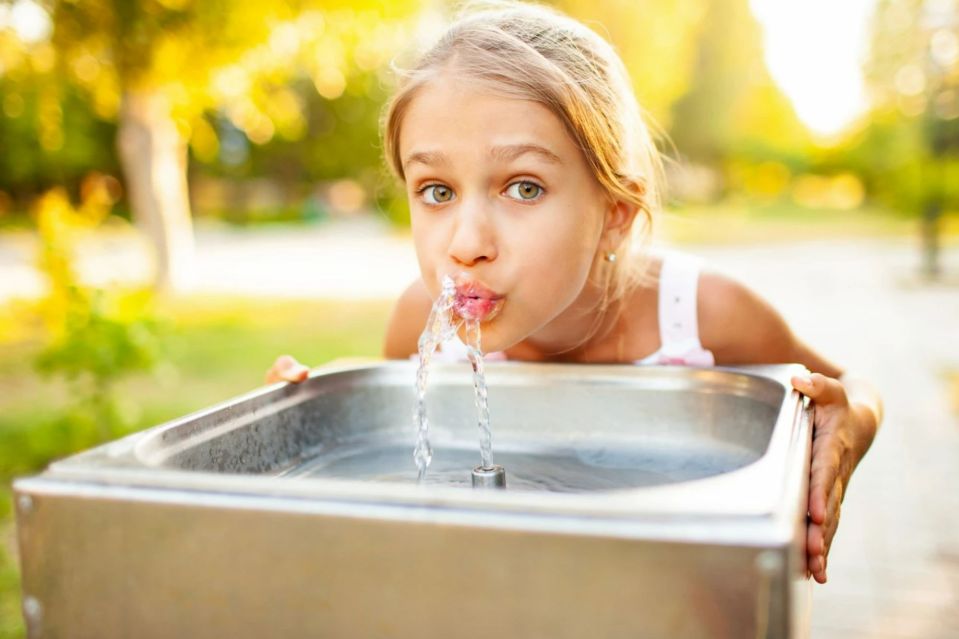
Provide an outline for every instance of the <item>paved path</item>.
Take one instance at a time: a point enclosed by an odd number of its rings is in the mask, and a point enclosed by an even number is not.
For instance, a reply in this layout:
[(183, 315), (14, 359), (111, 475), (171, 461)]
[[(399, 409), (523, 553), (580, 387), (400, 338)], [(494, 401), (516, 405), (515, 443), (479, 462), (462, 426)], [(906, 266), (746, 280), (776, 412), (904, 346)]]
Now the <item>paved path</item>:
[[(944, 371), (959, 370), (959, 287), (921, 285), (915, 280), (916, 250), (906, 241), (841, 241), (753, 247), (687, 247), (755, 287), (781, 310), (797, 332), (844, 367), (861, 371), (880, 387), (886, 402), (887, 418), (875, 445), (855, 475), (844, 508), (829, 567), (829, 584), (814, 589), (813, 639), (959, 638), (959, 421), (949, 410)], [(246, 233), (221, 229), (199, 229), (198, 286), (199, 291), (325, 297), (393, 297), (416, 275), (416, 260), (408, 240), (390, 235), (384, 228), (358, 225)], [(85, 253), (85, 270), (92, 279), (141, 276), (147, 271), (143, 253), (123, 235), (92, 243)], [(39, 292), (41, 283), (29, 264), (30, 246), (24, 238), (0, 238), (0, 299)], [(959, 248), (945, 254), (945, 268), (955, 282), (959, 271)]]
[[(916, 256), (912, 246), (883, 243), (820, 243), (773, 247), (708, 249), (698, 251), (763, 292), (785, 315), (796, 331), (842, 365), (860, 371), (879, 386), (885, 400), (886, 418), (876, 442), (854, 476), (842, 512), (841, 523), (828, 566), (829, 583), (814, 589), (812, 639), (908, 638), (943, 639), (959, 637), (959, 420), (951, 411), (943, 375), (948, 368), (959, 372), (959, 288), (918, 285), (914, 277)], [(946, 254), (947, 273), (959, 274), (959, 250)]]
[[(255, 231), (222, 226), (201, 225), (196, 230), (196, 258), (192, 288), (194, 292), (261, 296), (356, 299), (380, 299), (393, 297), (417, 276), (419, 270), (409, 239), (392, 231), (385, 223), (371, 217), (315, 226), (262, 228)], [(142, 238), (130, 229), (120, 228), (108, 233), (103, 233), (79, 243), (77, 267), (85, 282), (100, 285), (115, 282), (148, 282), (152, 268), (148, 248)], [(34, 267), (36, 248), (33, 238), (25, 233), (0, 235), (0, 303), (15, 297), (34, 297), (42, 294), (45, 282)]]

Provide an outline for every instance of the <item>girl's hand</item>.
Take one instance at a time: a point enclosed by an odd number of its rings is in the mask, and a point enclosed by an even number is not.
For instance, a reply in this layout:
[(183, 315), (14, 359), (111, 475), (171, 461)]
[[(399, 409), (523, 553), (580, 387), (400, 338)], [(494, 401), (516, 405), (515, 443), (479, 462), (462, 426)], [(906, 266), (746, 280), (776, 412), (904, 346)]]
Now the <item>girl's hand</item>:
[(296, 359), (289, 355), (282, 355), (276, 359), (273, 365), (266, 373), (266, 383), (270, 384), (283, 381), (298, 383), (304, 381), (308, 376), (309, 372), (309, 368), (299, 363)]
[(841, 503), (852, 472), (865, 451), (860, 444), (862, 433), (867, 432), (869, 415), (850, 403), (844, 386), (840, 381), (814, 372), (810, 377), (793, 377), (791, 381), (794, 388), (811, 399), (814, 407), (813, 441), (808, 502), (807, 557), (808, 570), (819, 584), (826, 583), (826, 561), (839, 521)]

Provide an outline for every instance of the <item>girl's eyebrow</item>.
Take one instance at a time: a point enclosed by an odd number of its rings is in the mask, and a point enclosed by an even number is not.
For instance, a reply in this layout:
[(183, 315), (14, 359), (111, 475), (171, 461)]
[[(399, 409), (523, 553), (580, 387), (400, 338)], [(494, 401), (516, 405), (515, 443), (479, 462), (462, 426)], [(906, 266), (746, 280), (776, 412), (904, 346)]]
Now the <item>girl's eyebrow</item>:
[(549, 163), (562, 164), (562, 160), (557, 154), (546, 148), (537, 144), (527, 143), (521, 144), (503, 145), (490, 148), (490, 156), (503, 161), (511, 161), (527, 153), (533, 153)]
[[(563, 163), (560, 157), (555, 153), (547, 148), (537, 144), (529, 143), (519, 144), (501, 145), (490, 148), (489, 155), (495, 159), (506, 162), (512, 161), (525, 154), (531, 153), (550, 163), (559, 164)], [(418, 151), (410, 154), (403, 162), (404, 171), (413, 163), (419, 163), (429, 166), (446, 165), (450, 163), (448, 156), (440, 151)]]
[(429, 166), (444, 165), (449, 164), (449, 160), (447, 156), (441, 152), (437, 151), (420, 151), (411, 153), (402, 163), (404, 171), (408, 169), (409, 165), (417, 162)]

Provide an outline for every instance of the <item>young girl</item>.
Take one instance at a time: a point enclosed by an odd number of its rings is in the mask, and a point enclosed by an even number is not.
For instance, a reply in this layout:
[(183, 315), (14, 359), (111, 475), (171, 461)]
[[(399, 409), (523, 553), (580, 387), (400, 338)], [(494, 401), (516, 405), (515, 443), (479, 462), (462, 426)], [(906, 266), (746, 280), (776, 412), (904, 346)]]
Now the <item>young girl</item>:
[[(871, 444), (882, 416), (880, 399), (867, 383), (850, 378), (842, 369), (797, 339), (775, 309), (741, 284), (705, 268), (690, 256), (628, 252), (632, 230), (646, 230), (660, 204), (659, 161), (621, 61), (607, 42), (580, 23), (540, 6), (510, 4), (464, 14), (406, 76), (386, 111), (384, 136), (387, 161), (406, 186), (421, 277), (399, 298), (389, 323), (384, 350), (388, 358), (408, 358), (417, 352), (417, 342), (445, 274), (455, 278), (459, 314), (482, 320), (482, 347), (491, 357), (530, 361), (710, 365), (799, 362), (814, 373), (791, 383), (816, 403), (809, 501), (808, 569), (819, 583), (826, 582), (826, 559), (838, 522), (841, 502), (853, 470)], [(268, 380), (304, 380), (308, 370), (286, 355), (276, 361)], [(461, 340), (446, 355), (465, 353)]]

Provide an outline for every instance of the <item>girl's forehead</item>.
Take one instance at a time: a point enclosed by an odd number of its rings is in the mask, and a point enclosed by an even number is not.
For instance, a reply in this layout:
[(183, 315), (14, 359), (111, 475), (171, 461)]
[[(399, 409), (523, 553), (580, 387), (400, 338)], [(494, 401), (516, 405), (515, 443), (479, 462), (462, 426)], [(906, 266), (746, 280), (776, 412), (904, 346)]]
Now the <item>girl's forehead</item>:
[(553, 159), (559, 163), (567, 162), (580, 155), (579, 149), (558, 116), (544, 105), (536, 101), (509, 96), (482, 85), (470, 84), (466, 79), (453, 79), (441, 74), (420, 88), (410, 102), (400, 127), (399, 146), (401, 161), (405, 164), (410, 157), (416, 154), (431, 153), (455, 154), (460, 153), (488, 153), (500, 147), (523, 145), (538, 146), (547, 152), (539, 155), (544, 159)]

